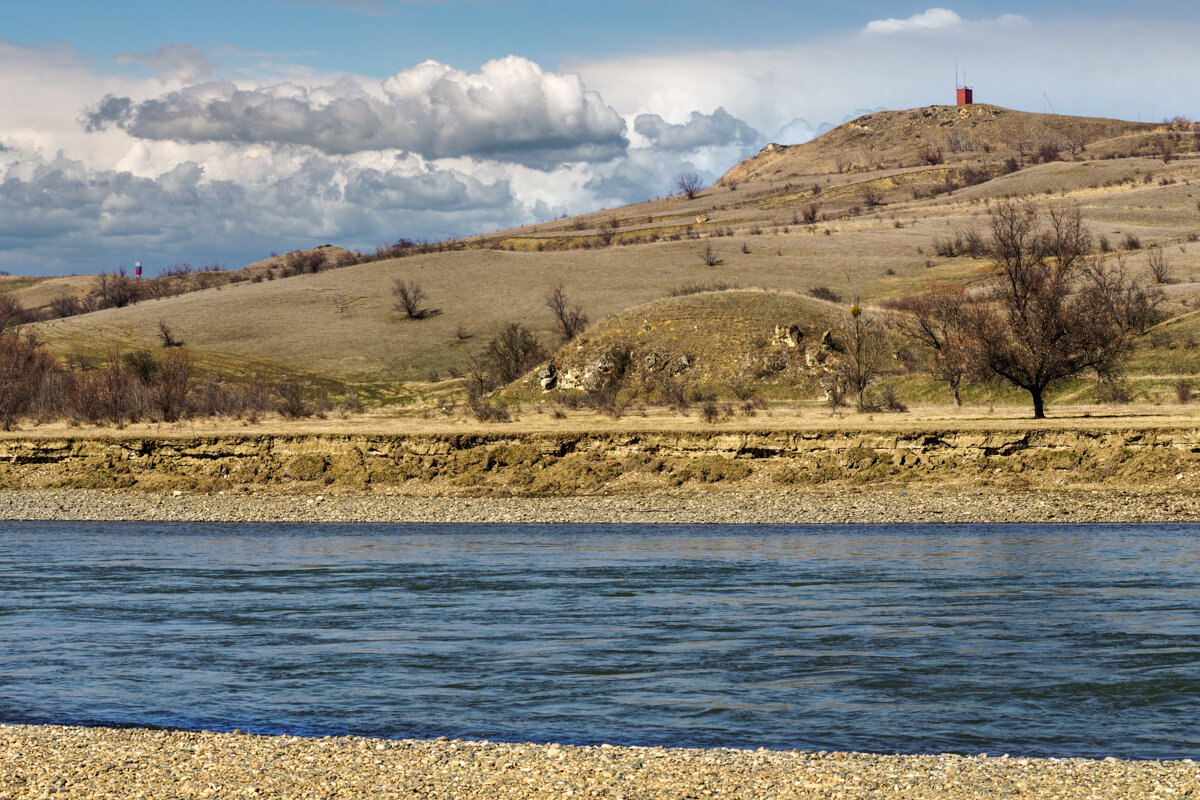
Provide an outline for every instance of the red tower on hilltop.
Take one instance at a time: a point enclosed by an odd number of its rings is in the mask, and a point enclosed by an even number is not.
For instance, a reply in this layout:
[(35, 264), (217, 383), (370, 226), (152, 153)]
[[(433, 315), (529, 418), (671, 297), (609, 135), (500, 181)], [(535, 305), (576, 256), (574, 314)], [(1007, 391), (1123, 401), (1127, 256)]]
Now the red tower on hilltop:
[(958, 75), (958, 64), (956, 59), (955, 66), (955, 79), (957, 98), (957, 105), (960, 106), (973, 104), (973, 87), (966, 83), (966, 75), (964, 71), (963, 76), (963, 82), (959, 84)]

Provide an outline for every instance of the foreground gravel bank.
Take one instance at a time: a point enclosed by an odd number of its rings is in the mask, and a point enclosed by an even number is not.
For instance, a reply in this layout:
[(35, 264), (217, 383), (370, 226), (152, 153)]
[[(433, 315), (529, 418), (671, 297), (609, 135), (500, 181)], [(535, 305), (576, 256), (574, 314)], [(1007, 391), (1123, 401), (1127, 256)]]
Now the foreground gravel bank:
[(846, 491), (806, 493), (734, 492), (523, 498), (418, 497), (384, 494), (368, 495), (186, 494), (83, 490), (0, 491), (0, 520), (50, 520), (296, 522), (689, 523), (874, 523), (1159, 522), (1200, 520), (1200, 495), (1098, 491), (1066, 491), (1050, 493), (1001, 493), (985, 490), (955, 492), (916, 488), (906, 491)]
[(459, 798), (475, 800), (554, 798), (771, 798), (1112, 798), (1194, 797), (1200, 790), (1200, 766), (1191, 761), (1157, 762), (969, 756), (894, 756), (844, 753), (585, 747), (457, 741), (393, 741), (345, 737), (320, 739), (50, 726), (0, 726), (0, 799), (57, 797), (62, 798), (274, 797), (287, 798)]

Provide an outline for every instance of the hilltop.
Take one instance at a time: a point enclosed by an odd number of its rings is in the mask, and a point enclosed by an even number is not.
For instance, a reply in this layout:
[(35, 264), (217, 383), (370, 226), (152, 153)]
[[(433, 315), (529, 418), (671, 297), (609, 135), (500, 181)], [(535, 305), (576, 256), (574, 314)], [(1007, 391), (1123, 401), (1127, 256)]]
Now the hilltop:
[[(555, 322), (543, 301), (558, 284), (591, 318), (596, 337), (622, 323), (601, 321), (623, 312), (639, 314), (654, 328), (680, 306), (662, 302), (687, 286), (714, 284), (760, 291), (743, 303), (759, 304), (767, 292), (802, 296), (821, 288), (871, 304), (912, 292), (932, 280), (974, 282), (987, 265), (953, 247), (956, 236), (986, 226), (988, 201), (1005, 196), (1079, 205), (1095, 239), (1143, 271), (1151, 245), (1161, 247), (1168, 263), (1168, 322), (1152, 338), (1152, 350), (1139, 363), (1153, 374), (1195, 374), (1185, 344), (1196, 322), (1191, 310), (1200, 299), (1200, 218), (1195, 181), (1200, 179), (1199, 138), (1187, 127), (1025, 113), (981, 105), (881, 112), (861, 117), (803, 145), (773, 146), (731, 169), (716, 185), (691, 197), (675, 196), (460, 240), (399, 257), (281, 279), (267, 262), (246, 267), (244, 279), (176, 296), (40, 323), (32, 328), (54, 349), (78, 363), (94, 362), (114, 350), (156, 346), (160, 321), (191, 346), (199, 365), (225, 374), (298, 372), (322, 383), (353, 385), (368, 398), (395, 399), (405, 391), (436, 392), (469, 368), (472, 359), (506, 322), (521, 322), (551, 345), (556, 339)], [(393, 309), (392, 287), (397, 279), (418, 283), (426, 297), (426, 317), (411, 321)]]

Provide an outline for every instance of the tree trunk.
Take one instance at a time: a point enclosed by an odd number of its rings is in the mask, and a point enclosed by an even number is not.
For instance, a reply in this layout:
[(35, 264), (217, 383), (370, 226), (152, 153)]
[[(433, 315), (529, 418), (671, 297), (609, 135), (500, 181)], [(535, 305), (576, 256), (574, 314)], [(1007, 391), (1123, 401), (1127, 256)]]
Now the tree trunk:
[(957, 407), (961, 407), (963, 404), (959, 388), (960, 381), (957, 379), (950, 381), (950, 384), (955, 402)]
[(1034, 419), (1045, 419), (1045, 412), (1043, 390), (1040, 388), (1030, 388), (1029, 390), (1032, 396), (1034, 407)]

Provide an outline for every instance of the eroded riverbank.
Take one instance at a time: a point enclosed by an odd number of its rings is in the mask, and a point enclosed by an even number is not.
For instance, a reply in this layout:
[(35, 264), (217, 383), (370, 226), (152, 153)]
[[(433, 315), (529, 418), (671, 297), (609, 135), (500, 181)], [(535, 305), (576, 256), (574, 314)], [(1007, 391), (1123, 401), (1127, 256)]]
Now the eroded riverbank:
[[(534, 509), (546, 521), (565, 521), (555, 504), (523, 501), (572, 499), (647, 515), (665, 511), (692, 515), (678, 521), (739, 521), (720, 514), (722, 507), (761, 513), (763, 521), (838, 521), (879, 521), (871, 504), (900, 508), (898, 522), (919, 511), (963, 521), (1000, 520), (1010, 511), (994, 497), (1019, 498), (1020, 519), (1195, 519), (1197, 489), (1200, 485), (1200, 429), (1190, 427), (1029, 429), (805, 430), (784, 429), (693, 431), (490, 431), (399, 434), (225, 434), (212, 436), (107, 434), (0, 437), (0, 490), (113, 490), (142, 498), (210, 496), (211, 513), (224, 515), (226, 505), (273, 508), (285, 518), (303, 518), (318, 497), (337, 498), (347, 517), (327, 517), (333, 504), (324, 505), (315, 519), (427, 520), (425, 505), (464, 520), (509, 513), (473, 500), (520, 498), (511, 508)], [(161, 519), (198, 513), (194, 499), (174, 501), (130, 500), (130, 506), (161, 505)], [(1128, 494), (1147, 516), (1131, 516), (1127, 501), (1104, 503), (1103, 497)], [(92, 499), (75, 512), (84, 514), (89, 503), (111, 514), (118, 501)], [(937, 499), (951, 495), (970, 497), (969, 509)], [(1051, 495), (1061, 499), (1043, 510), (1041, 499)], [(219, 499), (239, 495), (259, 498), (242, 502)], [(261, 497), (303, 498), (297, 511), (295, 501)]]

